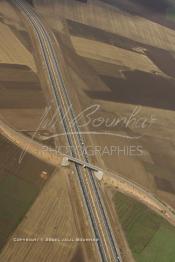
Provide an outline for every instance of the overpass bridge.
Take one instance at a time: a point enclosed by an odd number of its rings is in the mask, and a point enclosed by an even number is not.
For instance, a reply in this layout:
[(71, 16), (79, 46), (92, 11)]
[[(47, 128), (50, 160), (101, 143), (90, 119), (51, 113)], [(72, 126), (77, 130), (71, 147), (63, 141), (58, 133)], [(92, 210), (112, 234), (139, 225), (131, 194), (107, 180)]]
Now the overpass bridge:
[(71, 157), (73, 156), (64, 155), (63, 159), (62, 160), (62, 166), (68, 166), (70, 162), (72, 162), (84, 167), (85, 168), (87, 168), (93, 171), (95, 175), (98, 180), (102, 180), (103, 176), (103, 170), (100, 168), (88, 162), (83, 161), (77, 158)]

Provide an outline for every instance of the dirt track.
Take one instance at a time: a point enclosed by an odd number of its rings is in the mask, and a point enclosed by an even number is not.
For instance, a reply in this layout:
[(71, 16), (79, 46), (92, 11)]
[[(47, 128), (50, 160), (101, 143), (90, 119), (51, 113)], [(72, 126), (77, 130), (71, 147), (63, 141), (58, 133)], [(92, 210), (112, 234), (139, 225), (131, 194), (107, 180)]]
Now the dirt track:
[(175, 212), (172, 207), (171, 207), (167, 204), (166, 203), (161, 201), (157, 198), (153, 196), (150, 192), (146, 191), (142, 188), (135, 184), (125, 179), (121, 176), (119, 175), (106, 172), (106, 173), (103, 178), (103, 183), (110, 186), (114, 187), (118, 190), (133, 197), (142, 202), (154, 211), (158, 213), (171, 223), (173, 225), (175, 225)]
[[(175, 225), (175, 211), (169, 206), (165, 203), (160, 201), (149, 192), (146, 191), (137, 185), (127, 180), (116, 174), (111, 173), (107, 172), (104, 172), (103, 183), (112, 186), (117, 187), (118, 190), (123, 192), (129, 194), (145, 204), (160, 214), (172, 224)], [(31, 139), (16, 132), (1, 121), (0, 122), (0, 131), (2, 135), (3, 135), (22, 149), (42, 160), (50, 164), (57, 166), (62, 162), (62, 156), (58, 156), (54, 151), (47, 151), (43, 150), (43, 145), (36, 142)]]
[(27, 152), (40, 159), (52, 165), (57, 166), (61, 163), (62, 159), (62, 155), (61, 157), (52, 151), (45, 150), (45, 147), (41, 144), (15, 131), (0, 120), (0, 133), (23, 150), (24, 155), (26, 151)]

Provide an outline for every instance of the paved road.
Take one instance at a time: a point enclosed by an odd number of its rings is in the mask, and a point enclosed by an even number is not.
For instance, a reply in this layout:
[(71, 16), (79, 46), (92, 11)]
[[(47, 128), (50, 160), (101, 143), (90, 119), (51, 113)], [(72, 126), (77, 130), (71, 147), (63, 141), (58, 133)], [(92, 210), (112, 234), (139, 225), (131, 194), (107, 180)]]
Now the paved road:
[[(60, 66), (61, 66), (60, 61), (57, 60), (56, 52), (54, 50), (51, 38), (41, 20), (31, 7), (24, 1), (20, 0), (11, 0), (21, 11), (25, 18), (30, 24), (36, 37), (37, 42), (41, 53), (46, 70), (55, 104), (59, 113), (63, 129), (66, 135), (67, 142), (70, 147), (70, 153), (71, 157), (84, 161), (88, 163), (88, 157), (84, 151), (83, 155), (79, 151), (78, 147), (84, 148), (84, 141), (77, 124), (71, 126), (70, 124), (75, 117), (75, 113), (71, 105), (70, 98), (63, 79)], [(96, 244), (99, 257), (101, 261), (122, 261), (120, 253), (112, 229), (100, 191), (92, 170), (82, 168), (79, 164), (75, 163), (75, 174), (77, 177), (82, 194), (82, 198), (85, 206), (93, 234), (95, 238), (99, 239)]]

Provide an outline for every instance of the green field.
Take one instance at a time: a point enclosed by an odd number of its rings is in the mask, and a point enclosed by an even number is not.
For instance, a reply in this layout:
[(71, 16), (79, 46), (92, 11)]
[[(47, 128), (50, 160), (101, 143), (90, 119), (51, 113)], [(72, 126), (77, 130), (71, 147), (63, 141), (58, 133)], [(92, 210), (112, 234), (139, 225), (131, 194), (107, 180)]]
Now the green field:
[(7, 175), (0, 183), (0, 248), (3, 246), (7, 239), (10, 233), (15, 229), (16, 225), (18, 225), (20, 221), (36, 197), (38, 193), (38, 189), (31, 184), (27, 183), (23, 180), (15, 176), (11, 176)]
[(21, 151), (20, 149), (6, 139), (0, 135), (0, 251), (23, 218), (30, 207), (43, 187), (46, 181), (42, 179), (40, 175), (43, 170), (47, 172), (50, 176), (54, 168), (50, 166), (28, 154), (26, 154), (22, 162), (19, 165), (18, 161)]
[(175, 227), (172, 226), (161, 217), (152, 211), (144, 205), (133, 199), (118, 192), (114, 195), (114, 201), (116, 209), (118, 215), (127, 239), (129, 245), (136, 261), (141, 262), (175, 262)]
[(166, 18), (169, 20), (175, 21), (175, 8), (170, 8), (172, 9), (168, 9), (166, 14)]

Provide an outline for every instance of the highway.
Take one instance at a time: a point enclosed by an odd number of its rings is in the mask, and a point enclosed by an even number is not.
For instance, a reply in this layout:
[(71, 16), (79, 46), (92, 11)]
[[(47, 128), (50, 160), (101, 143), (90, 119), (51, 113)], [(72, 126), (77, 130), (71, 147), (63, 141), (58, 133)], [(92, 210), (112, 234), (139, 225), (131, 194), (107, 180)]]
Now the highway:
[(58, 111), (61, 123), (66, 136), (67, 143), (70, 147), (70, 156), (75, 159), (78, 159), (84, 163), (87, 163), (88, 168), (84, 168), (77, 163), (74, 164), (75, 168), (75, 174), (81, 190), (83, 201), (94, 237), (99, 240), (96, 245), (100, 261), (122, 261), (120, 253), (108, 216), (102, 197), (97, 181), (94, 175), (94, 171), (90, 167), (88, 157), (84, 149), (84, 154), (80, 153), (78, 148), (84, 148), (85, 144), (77, 123), (73, 126), (70, 124), (72, 119), (76, 119), (74, 110), (70, 105), (72, 104), (62, 75), (60, 62), (57, 58), (56, 52), (53, 46), (52, 40), (47, 30), (40, 19), (31, 6), (24, 1), (20, 0), (12, 0), (12, 2), (21, 12), (30, 25), (36, 37), (36, 40), (40, 50), (46, 70), (50, 88), (52, 92), (54, 103)]

